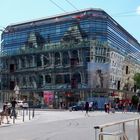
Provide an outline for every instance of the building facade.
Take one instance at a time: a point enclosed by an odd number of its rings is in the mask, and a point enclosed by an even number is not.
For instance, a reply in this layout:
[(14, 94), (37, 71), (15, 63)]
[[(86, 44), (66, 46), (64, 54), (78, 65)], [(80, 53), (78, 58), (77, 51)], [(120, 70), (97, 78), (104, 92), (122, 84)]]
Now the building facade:
[(107, 95), (115, 91), (120, 92), (134, 92), (134, 84), (133, 77), (135, 73), (139, 72), (140, 62), (139, 55), (140, 49), (140, 45), (136, 39), (132, 36), (111, 17), (104, 11), (100, 9), (86, 9), (78, 12), (68, 13), (52, 17), (19, 23), (7, 26), (5, 30), (2, 34), (1, 54), (0, 58), (1, 62), (1, 74), (0, 72), (1, 81), (0, 85), (1, 91), (1, 100), (9, 100), (9, 98), (15, 94), (14, 90), (15, 86), (19, 87), (20, 98), (33, 99), (38, 104), (53, 104), (54, 106), (58, 106), (60, 102), (65, 102), (67, 106), (70, 102), (76, 102), (80, 100), (85, 100), (91, 97), (96, 93), (103, 95)]

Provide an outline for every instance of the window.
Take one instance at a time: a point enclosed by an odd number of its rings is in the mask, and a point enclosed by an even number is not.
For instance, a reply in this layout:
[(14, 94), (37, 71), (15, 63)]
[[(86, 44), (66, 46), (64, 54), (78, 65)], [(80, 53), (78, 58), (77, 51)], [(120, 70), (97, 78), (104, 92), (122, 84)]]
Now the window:
[(126, 66), (126, 74), (128, 74), (128, 66)]

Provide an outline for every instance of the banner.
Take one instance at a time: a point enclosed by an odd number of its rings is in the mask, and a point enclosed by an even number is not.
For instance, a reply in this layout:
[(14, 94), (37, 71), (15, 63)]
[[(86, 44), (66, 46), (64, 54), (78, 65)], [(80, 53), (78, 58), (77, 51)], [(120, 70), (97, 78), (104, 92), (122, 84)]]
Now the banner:
[(89, 78), (88, 76), (89, 86), (92, 88), (108, 88), (108, 82), (109, 84), (108, 78), (109, 80), (109, 74), (108, 76), (109, 72), (109, 64), (97, 63), (92, 62), (94, 63), (89, 63), (88, 66), (88, 72)]
[(44, 91), (43, 93), (44, 103), (48, 105), (52, 104), (54, 99), (54, 93), (51, 91)]

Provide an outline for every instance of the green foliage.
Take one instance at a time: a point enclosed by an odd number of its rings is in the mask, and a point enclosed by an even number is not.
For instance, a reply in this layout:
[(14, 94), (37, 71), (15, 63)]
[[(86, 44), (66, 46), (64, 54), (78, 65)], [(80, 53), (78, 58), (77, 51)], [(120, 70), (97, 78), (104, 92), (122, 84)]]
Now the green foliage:
[(132, 98), (131, 103), (132, 101), (132, 104), (136, 106), (137, 105), (139, 101), (139, 97), (135, 95), (133, 95)]
[(137, 89), (140, 89), (140, 73), (136, 73), (134, 76), (135, 86), (136, 84)]

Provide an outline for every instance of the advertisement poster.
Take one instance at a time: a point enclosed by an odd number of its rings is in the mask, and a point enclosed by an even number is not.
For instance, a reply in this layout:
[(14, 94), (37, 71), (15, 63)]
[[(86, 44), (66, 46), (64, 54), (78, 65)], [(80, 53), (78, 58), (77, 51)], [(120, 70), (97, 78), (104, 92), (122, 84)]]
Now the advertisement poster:
[(88, 75), (89, 81), (88, 79), (89, 83), (89, 86), (92, 88), (108, 88), (108, 81), (109, 75), (108, 77), (109, 71), (109, 65), (107, 64), (93, 63), (89, 63), (88, 68)]
[(45, 104), (50, 105), (53, 103), (54, 97), (54, 93), (51, 91), (45, 91), (43, 92), (44, 102)]

